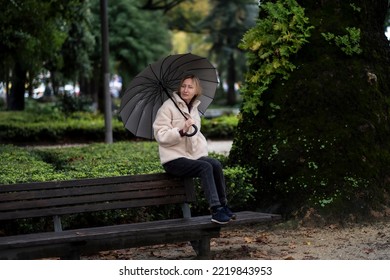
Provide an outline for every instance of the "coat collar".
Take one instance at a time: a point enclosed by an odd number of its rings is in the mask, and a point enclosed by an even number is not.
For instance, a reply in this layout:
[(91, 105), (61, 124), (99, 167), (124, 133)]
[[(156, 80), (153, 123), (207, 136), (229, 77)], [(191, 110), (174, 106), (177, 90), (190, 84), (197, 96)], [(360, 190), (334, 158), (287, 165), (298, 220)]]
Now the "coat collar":
[[(173, 91), (173, 97), (176, 103), (182, 109), (187, 109), (186, 112), (188, 109), (188, 107), (185, 101), (181, 98), (179, 94), (175, 91), (174, 93)], [(199, 99), (195, 99), (192, 103), (192, 110), (197, 110), (198, 107), (201, 102)]]

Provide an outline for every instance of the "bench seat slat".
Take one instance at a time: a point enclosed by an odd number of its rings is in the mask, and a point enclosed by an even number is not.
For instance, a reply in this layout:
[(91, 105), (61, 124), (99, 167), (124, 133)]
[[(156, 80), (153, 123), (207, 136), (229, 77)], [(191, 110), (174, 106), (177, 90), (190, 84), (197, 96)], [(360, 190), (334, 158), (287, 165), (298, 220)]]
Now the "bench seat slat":
[[(210, 216), (198, 216), (196, 217), (164, 220), (109, 226), (70, 230), (59, 232), (47, 232), (14, 236), (2, 237), (0, 240), (0, 251), (8, 247), (21, 247), (26, 246), (29, 244), (36, 244), (43, 245), (46, 243), (59, 242), (76, 242), (90, 238), (95, 238), (98, 236), (110, 236), (117, 237), (124, 234), (142, 234), (149, 231), (161, 231), (166, 230), (170, 232), (175, 228), (187, 228), (192, 231), (194, 227), (203, 229), (220, 228), (221, 226), (210, 221)], [(239, 225), (258, 222), (268, 222), (273, 220), (277, 220), (281, 217), (278, 215), (247, 211), (240, 212), (237, 212), (237, 220), (222, 226), (227, 227), (235, 225)]]
[[(72, 230), (55, 233), (49, 232), (25, 235), (25, 238), (19, 238), (12, 236), (0, 239), (0, 258), (5, 258), (9, 257), (4, 252), (20, 248), (22, 252), (32, 248), (50, 245), (57, 249), (57, 256), (59, 256), (68, 250), (77, 250), (81, 253), (88, 254), (110, 249), (127, 248), (158, 244), (162, 242), (179, 242), (198, 239), (203, 236), (218, 237), (221, 226), (210, 222), (210, 216), (200, 216), (187, 219), (174, 219), (112, 226), (82, 229)], [(278, 219), (278, 215), (267, 214), (247, 211), (237, 213), (237, 220), (226, 225), (226, 227), (255, 222), (267, 222)], [(36, 257), (43, 258), (48, 256), (43, 256), (44, 252), (35, 251)], [(51, 257), (54, 252), (50, 252)], [(31, 257), (31, 250), (29, 254)]]

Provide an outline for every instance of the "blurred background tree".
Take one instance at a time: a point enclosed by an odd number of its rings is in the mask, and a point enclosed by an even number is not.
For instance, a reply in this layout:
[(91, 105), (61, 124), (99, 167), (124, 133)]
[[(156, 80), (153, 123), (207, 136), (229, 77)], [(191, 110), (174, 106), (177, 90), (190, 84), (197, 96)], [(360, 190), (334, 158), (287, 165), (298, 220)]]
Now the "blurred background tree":
[[(91, 97), (102, 111), (103, 105), (101, 73), (101, 45), (99, 0), (76, 0), (66, 1), (60, 0), (46, 1), (18, 0), (12, 1), (0, 0), (2, 7), (0, 14), (0, 21), (4, 28), (0, 31), (3, 39), (0, 43), (1, 55), (0, 80), (7, 84), (7, 110), (24, 110), (24, 96), (35, 97), (39, 85), (51, 89), (50, 94), (56, 96), (64, 91), (65, 86), (70, 84), (74, 90), (79, 87), (79, 91), (72, 90), (72, 94)], [(245, 58), (237, 47), (239, 39), (248, 28), (254, 24), (256, 9), (255, 0), (234, 0), (228, 1), (202, 0), (130, 1), (110, 1), (108, 6), (109, 28), (110, 72), (121, 77), (124, 86), (141, 70), (148, 64), (168, 54), (190, 52), (203, 56), (208, 56), (218, 68), (221, 76), (221, 88), (219, 92), (223, 101), (222, 105), (237, 105), (237, 85), (242, 81), (242, 73), (245, 68)]]
[(236, 96), (239, 81), (242, 81), (242, 74), (246, 67), (246, 61), (245, 56), (242, 50), (237, 47), (245, 31), (254, 25), (258, 8), (255, 2), (250, 0), (234, 0), (230, 1), (216, 0), (211, 1), (212, 7), (207, 17), (199, 24), (198, 28), (202, 31), (208, 33), (208, 39), (211, 43), (211, 47), (210, 51), (218, 67), (221, 81), (221, 87), (226, 86), (226, 104), (232, 106), (237, 104), (237, 100)]
[[(140, 8), (140, 1), (134, 0), (109, 1), (108, 11), (110, 62), (110, 73), (118, 75), (122, 80), (122, 84), (126, 85), (135, 75), (146, 67), (150, 63), (169, 53), (171, 46), (171, 37), (166, 20), (163, 16), (161, 11), (149, 11)], [(101, 112), (103, 109), (103, 98), (101, 74), (101, 42), (100, 25), (101, 21), (99, 11), (99, 0), (90, 0), (91, 10), (93, 16), (92, 25), (96, 42), (95, 48), (91, 55), (94, 72), (90, 79), (91, 89), (94, 89), (91, 95), (95, 96), (94, 100), (99, 100), (98, 104)]]
[(57, 65), (62, 65), (64, 61), (62, 56), (59, 53), (66, 39), (73, 16), (73, 10), (77, 10), (81, 4), (77, 1), (72, 0), (68, 1), (55, 0), (51, 1), (34, 1), (30, 0), (22, 1), (13, 1), (1, 0), (0, 20), (2, 28), (0, 34), (2, 39), (0, 43), (1, 79), (8, 84), (12, 83), (11, 91), (7, 103), (8, 110), (23, 110), (26, 87), (32, 89), (33, 85), (33, 80), (40, 72), (46, 63)]

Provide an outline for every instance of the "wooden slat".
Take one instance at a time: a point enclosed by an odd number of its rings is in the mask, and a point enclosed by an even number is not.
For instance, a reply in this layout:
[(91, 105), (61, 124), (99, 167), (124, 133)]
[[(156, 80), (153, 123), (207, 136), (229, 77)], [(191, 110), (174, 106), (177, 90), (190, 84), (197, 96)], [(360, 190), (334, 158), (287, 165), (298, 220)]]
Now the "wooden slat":
[[(105, 210), (122, 209), (136, 207), (170, 204), (179, 204), (195, 201), (195, 191), (191, 180), (185, 180), (162, 173), (160, 174), (153, 174), (130, 176), (123, 176), (107, 178), (74, 180), (68, 181), (24, 184), (8, 185), (9, 186), (0, 185), (0, 190), (4, 191), (0, 195), (0, 220), (9, 220), (13, 219), (62, 215)], [(6, 193), (4, 189), (9, 190)]]
[[(276, 221), (280, 219), (279, 215), (245, 211), (237, 213), (237, 221), (231, 222), (225, 226), (218, 225), (210, 222), (210, 216), (205, 216), (195, 217), (188, 219), (175, 219), (159, 221), (102, 227), (64, 231), (55, 233), (41, 233), (28, 235), (0, 238), (0, 259), (9, 258), (20, 258), (24, 259), (60, 256), (71, 250), (76, 250), (82, 254), (90, 254), (105, 250), (136, 247), (157, 244), (178, 242), (201, 239), (205, 237), (218, 237), (221, 228), (245, 224), (255, 222), (260, 223)], [(44, 251), (37, 248), (46, 248)]]
[[(192, 179), (176, 178), (163, 173), (155, 174), (102, 178), (26, 184), (0, 185), (0, 220), (10, 220), (22, 218), (42, 217), (89, 212), (169, 204), (181, 204), (195, 201), (195, 191)], [(196, 240), (201, 240), (203, 250), (199, 255), (207, 255), (210, 250), (210, 238), (219, 236), (221, 225), (215, 224), (210, 221), (210, 216), (197, 217), (112, 226), (12, 236), (0, 238), (0, 259), (26, 259), (59, 256), (64, 257), (77, 256), (81, 253), (92, 253), (104, 250), (143, 246), (147, 245)], [(251, 212), (238, 212), (237, 221), (231, 222), (227, 226), (258, 222), (274, 221), (280, 219), (279, 215)]]
[(50, 189), (63, 188), (82, 186), (105, 185), (115, 184), (122, 183), (132, 183), (152, 181), (175, 180), (181, 180), (180, 178), (174, 177), (169, 175), (165, 173), (158, 173), (154, 174), (133, 175), (125, 176), (119, 176), (102, 178), (84, 179), (80, 179), (60, 181), (41, 182), (25, 183), (5, 185), (0, 185), (0, 194), (3, 193), (15, 191), (30, 190), (34, 189), (37, 190), (42, 189), (46, 190)]
[(86, 204), (103, 202), (107, 203), (111, 201), (126, 200), (138, 199), (143, 198), (159, 198), (162, 200), (166, 197), (181, 195), (184, 196), (185, 194), (183, 186), (182, 188), (171, 188), (146, 190), (137, 190), (125, 191), (117, 193), (109, 193), (85, 195), (72, 196), (68, 196), (58, 197), (41, 199), (37, 199), (23, 200), (1, 203), (0, 213), (1, 212), (20, 209), (21, 210), (28, 209), (43, 208), (56, 206)]
[(39, 209), (16, 211), (4, 212), (0, 213), (0, 220), (9, 220), (22, 218), (43, 217), (49, 216), (71, 214), (89, 212), (101, 211), (105, 210), (124, 209), (138, 207), (157, 205), (162, 205), (178, 203), (178, 199), (180, 201), (184, 199), (183, 196), (181, 200), (176, 197), (168, 197), (163, 200), (159, 198), (155, 198), (143, 199), (127, 201), (120, 201), (109, 203), (102, 202), (93, 204), (77, 205), (58, 207)]
[[(131, 190), (135, 190), (139, 191), (143, 190), (163, 188), (172, 187), (178, 187), (183, 188), (183, 182), (175, 180), (176, 181), (163, 180), (165, 181), (148, 181), (144, 182), (111, 184), (103, 185), (83, 186), (85, 185), (74, 186), (70, 188), (54, 189), (49, 189), (39, 190), (29, 189), (21, 191), (15, 191), (1, 194), (0, 198), (0, 202), (35, 199), (51, 198), (69, 196), (87, 195), (96, 194), (101, 194), (118, 192), (122, 192)], [(0, 184), (0, 189), (2, 188)]]

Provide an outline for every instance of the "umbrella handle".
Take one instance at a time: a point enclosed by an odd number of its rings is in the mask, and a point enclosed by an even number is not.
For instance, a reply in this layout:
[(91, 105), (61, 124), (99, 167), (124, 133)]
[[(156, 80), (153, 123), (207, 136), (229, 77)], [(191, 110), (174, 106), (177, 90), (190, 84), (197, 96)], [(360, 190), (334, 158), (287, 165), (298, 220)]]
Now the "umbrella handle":
[(193, 124), (192, 126), (193, 126), (194, 130), (195, 131), (189, 134), (187, 133), (183, 134), (188, 137), (191, 137), (195, 135), (198, 131), (198, 130), (197, 126)]

